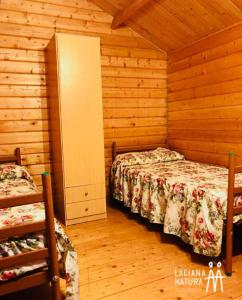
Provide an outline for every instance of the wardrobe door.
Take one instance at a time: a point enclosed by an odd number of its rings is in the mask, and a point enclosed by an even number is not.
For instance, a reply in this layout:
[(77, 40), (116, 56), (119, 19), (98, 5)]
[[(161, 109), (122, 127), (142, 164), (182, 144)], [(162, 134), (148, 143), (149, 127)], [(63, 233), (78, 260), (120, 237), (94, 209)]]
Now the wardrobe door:
[(57, 38), (58, 58), (59, 86), (61, 109), (61, 123), (64, 171), (64, 181), (65, 187), (70, 187), (98, 183), (104, 183), (104, 152), (103, 129), (101, 83), (100, 41), (99, 38), (57, 34)]

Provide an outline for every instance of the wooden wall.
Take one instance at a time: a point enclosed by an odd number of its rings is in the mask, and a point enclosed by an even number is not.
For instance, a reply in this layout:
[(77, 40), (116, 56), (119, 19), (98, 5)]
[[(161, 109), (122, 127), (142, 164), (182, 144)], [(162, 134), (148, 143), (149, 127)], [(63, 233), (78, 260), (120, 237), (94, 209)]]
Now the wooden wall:
[(234, 150), (238, 155), (238, 160), (242, 163), (242, 39), (241, 34), (242, 30), (242, 26), (238, 25), (200, 41), (179, 51), (174, 52), (169, 56), (168, 77), (168, 139), (170, 146), (179, 150), (185, 154), (187, 158), (202, 161), (223, 164), (227, 163), (227, 154), (230, 150)]
[(157, 50), (149, 43), (128, 28), (123, 28), (113, 31), (110, 28), (112, 17), (87, 0), (0, 0), (0, 155), (12, 153), (15, 146), (20, 146), (23, 153), (23, 163), (28, 166), (31, 174), (35, 176), (35, 180), (40, 184), (40, 173), (50, 169), (50, 141), (48, 115), (48, 90), (46, 84), (46, 68), (44, 50), (49, 40), (55, 31), (68, 33), (101, 37), (102, 71), (105, 140), (106, 171), (110, 164), (111, 152), (110, 147), (114, 139), (121, 145), (150, 144), (156, 144), (164, 141), (166, 137), (166, 76), (166, 53)]

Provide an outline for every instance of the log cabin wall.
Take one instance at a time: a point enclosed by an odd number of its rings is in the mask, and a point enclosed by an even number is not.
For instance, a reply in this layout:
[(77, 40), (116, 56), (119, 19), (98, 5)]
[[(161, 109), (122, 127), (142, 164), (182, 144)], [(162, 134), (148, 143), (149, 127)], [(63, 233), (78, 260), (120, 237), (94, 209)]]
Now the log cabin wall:
[(168, 71), (168, 142), (170, 146), (184, 153), (187, 158), (200, 161), (221, 164), (226, 164), (228, 160), (227, 153), (233, 149), (238, 155), (238, 160), (242, 163), (242, 50), (241, 25), (237, 25), (224, 31), (217, 33), (179, 51), (174, 52), (169, 56)]
[[(151, 44), (127, 27), (112, 31), (110, 25), (113, 18), (88, 0), (33, 0), (0, 0), (0, 132), (0, 155), (12, 153), (15, 147), (20, 146), (23, 154), (23, 164), (27, 166), (39, 185), (40, 183), (40, 173), (50, 170), (50, 140), (48, 116), (48, 90), (46, 84), (46, 67), (44, 50), (54, 32), (60, 32), (101, 37), (102, 71), (106, 170), (109, 169), (111, 157), (111, 144), (114, 139), (121, 145), (154, 144), (164, 142), (166, 138), (166, 76), (166, 53), (155, 49)], [(73, 134), (78, 134), (74, 129)]]

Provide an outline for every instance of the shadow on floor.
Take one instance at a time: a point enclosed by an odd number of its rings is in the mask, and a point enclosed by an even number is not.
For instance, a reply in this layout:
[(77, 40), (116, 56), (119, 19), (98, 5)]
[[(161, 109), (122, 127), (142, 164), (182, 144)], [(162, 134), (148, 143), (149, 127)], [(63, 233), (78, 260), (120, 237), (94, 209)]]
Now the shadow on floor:
[(24, 291), (18, 292), (13, 294), (0, 297), (0, 300), (39, 300), (43, 300), (43, 299), (47, 300), (51, 299), (51, 294), (50, 289), (47, 285), (45, 286), (41, 286), (34, 288), (29, 289)]
[[(37, 287), (22, 291), (9, 295), (7, 295), (0, 297), (0, 300), (52, 300), (50, 287), (46, 284), (46, 285), (39, 286)], [(62, 296), (62, 300), (66, 298), (65, 297), (63, 293)], [(62, 291), (64, 290), (62, 289), (61, 289)]]
[[(221, 255), (218, 257), (209, 257), (202, 255), (194, 253), (191, 245), (184, 243), (180, 238), (176, 236), (163, 233), (163, 224), (152, 224), (146, 219), (137, 214), (130, 212), (130, 208), (124, 207), (122, 203), (113, 202), (111, 207), (120, 210), (124, 212), (127, 218), (133, 220), (146, 227), (149, 231), (157, 233), (157, 238), (164, 244), (174, 244), (180, 248), (183, 251), (190, 255), (192, 262), (202, 265), (206, 265), (206, 267), (211, 260), (215, 263), (223, 260), (225, 256), (225, 235), (223, 238)], [(234, 225), (233, 246), (233, 256), (240, 255), (242, 254), (242, 223), (240, 224)]]

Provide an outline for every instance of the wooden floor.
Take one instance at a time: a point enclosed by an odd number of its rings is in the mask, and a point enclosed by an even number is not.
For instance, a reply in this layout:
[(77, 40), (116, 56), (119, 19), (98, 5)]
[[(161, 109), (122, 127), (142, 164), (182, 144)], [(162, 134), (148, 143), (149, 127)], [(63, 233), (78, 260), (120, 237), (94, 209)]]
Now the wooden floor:
[(109, 300), (133, 300), (137, 299), (141, 300), (176, 299), (186, 299), (191, 296), (194, 299), (214, 299), (219, 296), (222, 299), (242, 299), (242, 255), (234, 257), (234, 275), (230, 278), (226, 277), (224, 280), (224, 293), (205, 292), (205, 286), (201, 287), (175, 287), (175, 270), (182, 269), (203, 269), (208, 271), (207, 263), (209, 259), (195, 255), (191, 255), (191, 250), (175, 238), (161, 233), (161, 225), (150, 226), (141, 219), (137, 219), (132, 215), (116, 209), (109, 209), (107, 220), (102, 220), (69, 227), (68, 232), (79, 254), (80, 278), (80, 284), (81, 300), (88, 300), (100, 299)]
[[(207, 258), (192, 254), (190, 248), (172, 236), (161, 234), (161, 225), (150, 226), (145, 221), (118, 209), (108, 209), (108, 219), (71, 226), (67, 228), (67, 232), (74, 244), (79, 256), (80, 280), (80, 300), (87, 300), (101, 299), (108, 300), (143, 300), (174, 299), (178, 300), (191, 298), (194, 299), (231, 299), (242, 300), (242, 255), (234, 257), (234, 271), (233, 276), (224, 278), (224, 293), (220, 292), (214, 293), (211, 289), (207, 294), (205, 290), (205, 285), (198, 287), (181, 287), (175, 286), (175, 270), (184, 269), (196, 269), (205, 270), (208, 275), (207, 263), (210, 261)], [(23, 299), (27, 300), (27, 296)]]

